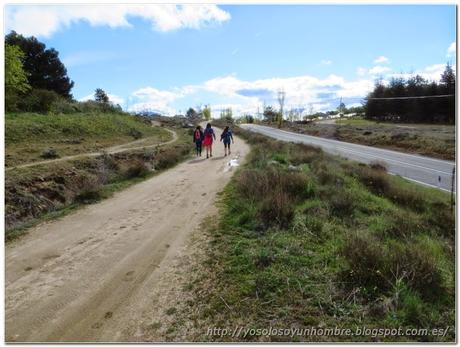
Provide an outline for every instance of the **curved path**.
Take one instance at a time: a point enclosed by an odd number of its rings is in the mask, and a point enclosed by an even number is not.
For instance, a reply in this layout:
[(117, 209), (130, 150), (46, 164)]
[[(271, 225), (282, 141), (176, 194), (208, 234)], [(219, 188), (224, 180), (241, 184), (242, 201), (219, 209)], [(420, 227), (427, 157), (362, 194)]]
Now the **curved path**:
[(46, 164), (86, 157), (96, 157), (105, 154), (113, 154), (128, 151), (153, 147), (162, 146), (175, 142), (178, 138), (177, 133), (174, 131), (166, 128), (162, 128), (172, 134), (172, 139), (168, 141), (156, 144), (140, 146), (136, 146), (132, 147), (131, 146), (139, 144), (148, 140), (152, 138), (152, 137), (145, 138), (122, 144), (106, 148), (106, 149), (102, 151), (83, 153), (75, 155), (60, 157), (60, 158), (38, 161), (28, 163), (11, 167), (6, 168), (5, 171), (8, 171), (19, 168), (31, 167)]
[(60, 219), (33, 227), (27, 235), (6, 246), (5, 264), (6, 268), (5, 313), (6, 342), (76, 342), (97, 341), (102, 342), (135, 341), (145, 307), (158, 299), (154, 294), (156, 286), (161, 285), (158, 279), (179, 253), (191, 232), (196, 229), (214, 207), (216, 194), (221, 191), (229, 180), (234, 170), (229, 164), (231, 159), (237, 159), (241, 163), (250, 149), (243, 141), (235, 137), (235, 143), (231, 157), (224, 157), (222, 144), (216, 143), (214, 157), (209, 159), (194, 158), (141, 183), (115, 194), (112, 198), (86, 207)]

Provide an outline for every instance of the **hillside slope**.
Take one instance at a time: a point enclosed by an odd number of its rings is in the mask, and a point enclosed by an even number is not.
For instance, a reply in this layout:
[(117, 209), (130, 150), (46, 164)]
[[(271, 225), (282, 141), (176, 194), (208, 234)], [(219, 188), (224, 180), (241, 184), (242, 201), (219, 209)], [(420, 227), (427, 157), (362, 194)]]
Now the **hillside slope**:
[(122, 114), (105, 113), (83, 114), (46, 115), (31, 113), (11, 113), (5, 115), (5, 139), (6, 153), (5, 162), (7, 167), (47, 159), (101, 150), (108, 147), (127, 143), (137, 140), (148, 140), (151, 144), (164, 142), (171, 139), (171, 134), (160, 127), (152, 127), (149, 119)]

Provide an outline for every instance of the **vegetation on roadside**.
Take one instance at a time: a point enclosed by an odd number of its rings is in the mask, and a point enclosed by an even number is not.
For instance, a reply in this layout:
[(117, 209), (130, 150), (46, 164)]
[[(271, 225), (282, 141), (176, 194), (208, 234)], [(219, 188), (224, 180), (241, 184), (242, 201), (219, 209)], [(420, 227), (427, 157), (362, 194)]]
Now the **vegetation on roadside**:
[(78, 159), (62, 161), (29, 167), (17, 168), (6, 171), (5, 184), (5, 223), (6, 227), (5, 236), (7, 241), (11, 240), (26, 232), (28, 227), (40, 221), (59, 217), (83, 205), (95, 202), (108, 197), (114, 192), (150, 177), (155, 174), (174, 166), (190, 154), (190, 132), (184, 129), (177, 128), (178, 140), (173, 143), (164, 146), (150, 147), (142, 150), (134, 150), (113, 154), (106, 154), (95, 157), (85, 157)]
[[(185, 339), (202, 341), (455, 341), (455, 216), (447, 194), (410, 183), (400, 178), (388, 175), (383, 167), (377, 164), (369, 166), (348, 161), (323, 153), (320, 149), (300, 144), (282, 143), (237, 129), (238, 134), (246, 137), (253, 146), (246, 164), (240, 168), (224, 192), (221, 203), (221, 218), (216, 227), (209, 223), (206, 260), (193, 271), (203, 274), (183, 288), (195, 297), (181, 308), (176, 321), (192, 321)], [(239, 328), (335, 328), (404, 328), (449, 328), (444, 336), (425, 335), (380, 337), (364, 336), (306, 336), (208, 335), (208, 327)], [(175, 340), (172, 333), (166, 338)]]
[[(160, 127), (153, 127), (149, 119), (123, 114), (99, 113), (48, 115), (32, 113), (10, 113), (5, 115), (5, 126), (6, 136), (5, 140), (6, 152), (5, 162), (7, 167), (47, 159), (98, 151), (113, 145), (119, 145), (137, 140), (152, 139), (159, 143), (171, 140), (171, 134)], [(53, 152), (53, 156), (48, 155)]]
[(310, 135), (383, 148), (423, 155), (449, 160), (455, 160), (455, 126), (450, 125), (408, 124), (401, 124), (379, 123), (375, 121), (359, 118), (351, 119), (338, 120), (336, 124), (313, 123), (303, 124), (284, 122), (283, 127), (288, 130)]

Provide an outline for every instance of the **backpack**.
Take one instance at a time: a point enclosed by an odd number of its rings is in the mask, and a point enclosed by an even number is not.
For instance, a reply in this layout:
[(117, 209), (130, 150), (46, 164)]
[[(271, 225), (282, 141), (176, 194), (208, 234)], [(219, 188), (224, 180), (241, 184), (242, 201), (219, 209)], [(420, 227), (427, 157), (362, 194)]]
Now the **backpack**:
[(196, 130), (195, 133), (195, 140), (200, 140), (201, 138), (201, 134), (200, 130)]
[(211, 138), (213, 133), (213, 130), (211, 129), (206, 129), (204, 133), (205, 137), (207, 138)]

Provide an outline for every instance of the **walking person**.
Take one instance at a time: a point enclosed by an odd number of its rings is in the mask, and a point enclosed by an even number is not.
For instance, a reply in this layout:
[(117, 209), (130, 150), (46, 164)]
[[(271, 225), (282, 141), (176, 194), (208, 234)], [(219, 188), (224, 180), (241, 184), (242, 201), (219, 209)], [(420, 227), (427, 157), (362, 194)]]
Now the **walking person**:
[(206, 151), (206, 158), (212, 157), (212, 148), (213, 140), (217, 139), (213, 129), (212, 128), (210, 123), (207, 123), (206, 128), (204, 132), (204, 136), (203, 145), (205, 147)]
[(195, 143), (196, 147), (196, 156), (201, 156), (202, 150), (202, 143), (204, 138), (204, 134), (200, 125), (198, 125), (195, 130), (193, 136), (193, 142)]
[(222, 141), (224, 145), (225, 156), (227, 156), (227, 148), (228, 150), (228, 155), (232, 154), (231, 153), (230, 146), (231, 141), (234, 145), (234, 141), (231, 130), (230, 131), (229, 126), (226, 126), (224, 130), (221, 135), (220, 141)]

